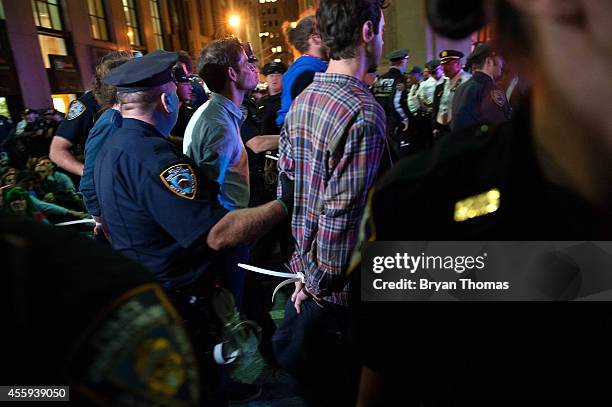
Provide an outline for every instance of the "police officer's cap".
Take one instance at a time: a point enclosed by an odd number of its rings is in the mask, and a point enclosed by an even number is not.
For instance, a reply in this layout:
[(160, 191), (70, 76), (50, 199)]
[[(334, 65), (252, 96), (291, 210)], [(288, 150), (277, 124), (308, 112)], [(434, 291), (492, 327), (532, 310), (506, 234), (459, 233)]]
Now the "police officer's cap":
[(108, 75), (103, 78), (103, 83), (117, 87), (117, 92), (121, 93), (141, 91), (173, 81), (173, 74), (172, 69), (178, 59), (178, 54), (174, 52), (169, 52), (161, 50), (157, 50), (141, 58), (135, 58), (112, 70)]
[(425, 67), (429, 69), (429, 70), (433, 70), (439, 67), (441, 64), (440, 60), (436, 59), (426, 62)]
[(423, 68), (422, 68), (418, 66), (414, 66), (410, 71), (409, 74), (421, 74), (423, 72)]
[(192, 77), (193, 75), (188, 72), (188, 71), (183, 64), (178, 64), (173, 68), (172, 73), (176, 82), (181, 83), (188, 83)]
[(272, 74), (284, 74), (287, 70), (287, 68), (285, 64), (281, 62), (271, 62), (263, 66), (262, 73), (266, 76)]
[(465, 56), (462, 52), (455, 50), (442, 50), (439, 55), (441, 64), (445, 64), (454, 61), (459, 60)]
[(397, 50), (390, 52), (392, 53), (387, 54), (387, 59), (393, 62), (395, 62), (408, 58), (409, 54), (409, 50), (407, 49), (399, 49)]
[(469, 57), (467, 61), (467, 65), (481, 64), (485, 61), (487, 57), (494, 56), (495, 52), (491, 46), (489, 42), (484, 42), (477, 45), (474, 49), (472, 53)]

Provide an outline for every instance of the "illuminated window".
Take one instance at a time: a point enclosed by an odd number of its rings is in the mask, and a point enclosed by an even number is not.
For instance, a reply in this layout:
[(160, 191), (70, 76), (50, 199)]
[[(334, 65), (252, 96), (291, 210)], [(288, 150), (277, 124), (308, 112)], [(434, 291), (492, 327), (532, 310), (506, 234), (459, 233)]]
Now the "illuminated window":
[(8, 104), (5, 97), (0, 97), (0, 115), (2, 115), (6, 117), (10, 117), (9, 109), (8, 108)]
[(32, 0), (32, 5), (36, 26), (60, 31), (63, 30), (63, 26), (60, 14), (60, 8), (57, 0)]
[(51, 96), (53, 103), (54, 108), (59, 111), (63, 113), (67, 113), (67, 109), (70, 103), (77, 98), (75, 94), (52, 94)]
[(0, 0), (0, 19), (4, 20), (5, 18), (4, 10), (2, 0)]
[(49, 54), (56, 55), (68, 55), (66, 45), (64, 38), (47, 35), (38, 34), (38, 36), (42, 54), (45, 66), (45, 68), (50, 68), (51, 66), (48, 56)]
[(88, 0), (88, 11), (90, 28), (93, 39), (104, 40), (109, 40), (106, 19), (106, 15), (104, 7), (103, 0)]
[(141, 36), (139, 28), (137, 12), (136, 11), (135, 0), (122, 0), (126, 23), (127, 28), (127, 32), (128, 38), (130, 45), (135, 46), (142, 46)]
[(150, 4), (151, 14), (153, 22), (153, 32), (155, 40), (155, 44), (157, 49), (164, 49), (163, 36), (160, 8), (159, 5), (159, 0), (150, 0)]

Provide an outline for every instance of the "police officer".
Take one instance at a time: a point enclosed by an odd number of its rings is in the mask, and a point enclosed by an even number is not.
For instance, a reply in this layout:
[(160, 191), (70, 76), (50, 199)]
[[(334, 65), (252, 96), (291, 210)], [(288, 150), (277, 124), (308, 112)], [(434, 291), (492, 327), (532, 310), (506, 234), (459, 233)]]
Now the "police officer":
[(385, 112), (387, 120), (387, 135), (393, 156), (394, 160), (398, 158), (400, 149), (399, 145), (399, 141), (396, 137), (400, 131), (406, 131), (408, 128), (408, 118), (401, 105), (396, 102), (396, 93), (398, 84), (404, 83), (404, 75), (409, 59), (409, 49), (398, 49), (388, 54), (387, 58), (390, 62), (391, 66), (388, 72), (378, 77), (372, 86), (372, 91), (376, 100), (383, 108)]
[(286, 72), (287, 68), (282, 62), (271, 62), (263, 66), (262, 72), (266, 77), (268, 85), (268, 95), (264, 96), (259, 102), (259, 106), (261, 121), (261, 134), (268, 135), (275, 135), (280, 134), (280, 128), (276, 123), (277, 114), (281, 106), (282, 82), (282, 75)]
[(177, 94), (179, 98), (180, 106), (177, 122), (172, 130), (170, 140), (174, 142), (178, 146), (182, 146), (183, 139), (187, 125), (195, 110), (191, 104), (191, 100), (193, 92), (192, 74), (188, 67), (185, 63), (179, 61), (173, 69), (173, 74), (177, 84)]
[(69, 401), (80, 406), (127, 406), (131, 405), (190, 406), (210, 405), (208, 395), (198, 384), (199, 373), (190, 341), (175, 310), (161, 288), (145, 268), (105, 246), (60, 227), (51, 228), (38, 222), (0, 213), (0, 250), (3, 254), (0, 318), (5, 333), (0, 353), (3, 363), (0, 379), (3, 383), (54, 383), (70, 387)]
[[(147, 267), (178, 304), (193, 296), (209, 297), (215, 281), (219, 281), (232, 291), (239, 305), (244, 276), (236, 269), (236, 263), (245, 260), (245, 252), (240, 243), (254, 240), (286, 216), (291, 209), (292, 193), (288, 193), (286, 198), (268, 203), (259, 207), (228, 212), (217, 203), (214, 182), (201, 176), (193, 162), (174, 147), (167, 139), (176, 122), (179, 104), (171, 68), (177, 62), (177, 53), (155, 51), (142, 58), (134, 59), (115, 69), (103, 80), (106, 84), (115, 86), (123, 117), (122, 127), (113, 134), (98, 153), (94, 173), (96, 192), (99, 199), (102, 216), (107, 225), (113, 248)], [(187, 312), (183, 316), (188, 321), (198, 316)], [(291, 189), (291, 184), (283, 178), (284, 183)]]
[[(612, 240), (612, 144), (612, 121), (583, 102), (588, 98), (593, 103), (606, 103), (612, 90), (608, 58), (600, 59), (602, 42), (611, 45), (610, 28), (597, 39), (590, 36), (590, 28), (612, 12), (612, 3), (605, 1), (577, 1), (571, 9), (538, 7), (532, 2), (501, 1), (472, 3), (457, 9), (453, 0), (428, 0), (431, 26), (462, 39), (485, 24), (496, 27), (495, 37), (508, 60), (517, 66), (519, 74), (533, 79), (530, 98), (514, 114), (510, 122), (461, 130), (443, 139), (431, 151), (401, 162), (374, 187), (363, 224), (371, 230), (370, 237), (379, 241), (442, 241), (446, 240), (575, 241)], [(371, 405), (441, 406), (536, 405), (595, 405), (609, 399), (611, 319), (610, 302), (573, 303), (431, 302), (366, 303), (354, 301), (355, 326), (363, 358), (362, 393)], [(600, 276), (560, 270), (544, 290), (574, 294)], [(593, 62), (580, 85), (568, 88), (565, 74), (575, 66), (576, 52)], [(358, 265), (353, 268), (351, 284), (360, 284)], [(516, 39), (530, 39), (529, 48)], [(481, 21), (484, 15), (491, 16), (495, 21)], [(609, 288), (599, 283), (596, 292)], [(405, 369), (400, 378), (396, 370)], [(368, 272), (367, 262), (361, 272)], [(607, 267), (598, 270), (606, 275)]]
[[(80, 156), (83, 152), (86, 140), (89, 132), (93, 126), (97, 116), (100, 107), (95, 98), (93, 92), (87, 91), (84, 95), (70, 103), (66, 117), (60, 124), (51, 143), (49, 155), (52, 161), (61, 168), (77, 176), (82, 177), (84, 165)], [(103, 71), (104, 64), (114, 60), (122, 60), (126, 59), (126, 52), (122, 51), (115, 51), (104, 56), (96, 68), (96, 73), (95, 82), (99, 83), (106, 71)], [(81, 160), (77, 159), (78, 156)]]
[(440, 52), (440, 61), (445, 75), (444, 82), (436, 88), (434, 97), (432, 118), (434, 138), (438, 138), (449, 133), (451, 129), (450, 125), (452, 121), (452, 103), (455, 91), (464, 83), (470, 79), (472, 75), (463, 70), (462, 59), (465, 55), (461, 52), (456, 50), (444, 50)]
[(457, 89), (453, 101), (453, 118), (451, 125), (453, 132), (474, 125), (483, 123), (496, 124), (509, 120), (511, 113), (511, 107), (504, 92), (496, 85), (503, 75), (504, 61), (491, 47), (489, 43), (483, 43), (478, 45), (468, 59), (467, 64), (472, 66), (473, 77)]
[(419, 136), (423, 140), (422, 144), (427, 148), (431, 147), (433, 143), (432, 125), (433, 123), (432, 117), (434, 98), (436, 88), (444, 82), (444, 74), (439, 59), (429, 60), (425, 65), (424, 74), (427, 73), (428, 77), (423, 79), (418, 88), (415, 101), (411, 96), (411, 104), (409, 100), (409, 106), (411, 113), (412, 124), (410, 130)]

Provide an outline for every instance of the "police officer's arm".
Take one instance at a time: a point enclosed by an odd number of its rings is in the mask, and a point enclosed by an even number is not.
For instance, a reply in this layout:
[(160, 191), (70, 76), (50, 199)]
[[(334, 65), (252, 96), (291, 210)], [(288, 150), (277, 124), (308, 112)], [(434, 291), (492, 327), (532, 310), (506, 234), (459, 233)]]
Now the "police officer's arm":
[(49, 157), (52, 161), (60, 167), (69, 172), (79, 176), (83, 176), (83, 171), (84, 165), (75, 158), (71, 150), (72, 146), (72, 142), (63, 137), (55, 136), (52, 140)]
[(207, 245), (214, 250), (220, 250), (240, 244), (252, 242), (264, 235), (287, 216), (282, 204), (278, 201), (273, 201), (266, 204), (253, 208), (235, 210), (228, 213), (213, 226), (206, 238)]
[(279, 145), (279, 135), (260, 135), (252, 138), (246, 142), (246, 146), (252, 151), (257, 154), (265, 151), (278, 149)]

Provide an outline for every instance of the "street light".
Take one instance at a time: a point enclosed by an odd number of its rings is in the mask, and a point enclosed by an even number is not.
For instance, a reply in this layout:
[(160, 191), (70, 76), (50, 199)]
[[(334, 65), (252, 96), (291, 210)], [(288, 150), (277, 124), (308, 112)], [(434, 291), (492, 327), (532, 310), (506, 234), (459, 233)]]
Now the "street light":
[(230, 27), (234, 28), (238, 28), (240, 25), (240, 17), (236, 15), (231, 15), (228, 22)]

